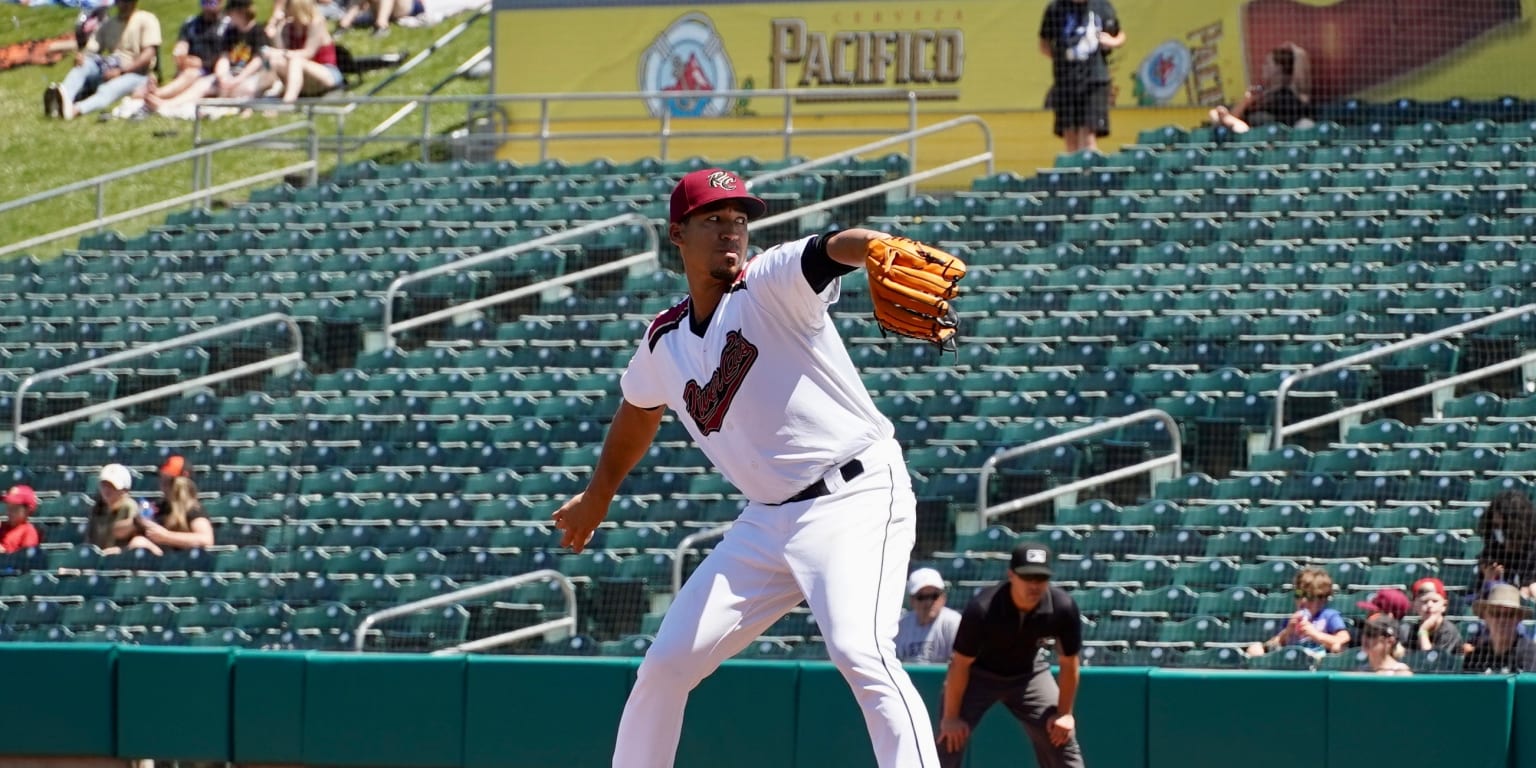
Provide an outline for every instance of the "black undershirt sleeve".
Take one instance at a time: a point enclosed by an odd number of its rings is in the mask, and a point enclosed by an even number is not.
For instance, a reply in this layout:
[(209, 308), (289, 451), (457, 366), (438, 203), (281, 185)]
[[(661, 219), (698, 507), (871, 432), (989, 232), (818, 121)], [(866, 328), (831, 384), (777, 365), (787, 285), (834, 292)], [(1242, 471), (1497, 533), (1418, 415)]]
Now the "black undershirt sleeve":
[(802, 272), (813, 292), (820, 294), (836, 278), (853, 272), (855, 268), (834, 261), (829, 255), (826, 249), (826, 239), (831, 235), (816, 235), (806, 247), (801, 258)]

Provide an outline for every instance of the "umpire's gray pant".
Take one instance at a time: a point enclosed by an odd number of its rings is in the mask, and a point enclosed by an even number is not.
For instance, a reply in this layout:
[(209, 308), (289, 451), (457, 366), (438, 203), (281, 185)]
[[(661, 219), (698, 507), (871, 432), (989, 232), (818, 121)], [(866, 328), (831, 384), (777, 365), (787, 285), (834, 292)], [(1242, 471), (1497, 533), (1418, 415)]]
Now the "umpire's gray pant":
[[(986, 712), (995, 703), (1001, 701), (1022, 725), (1032, 744), (1040, 768), (1084, 768), (1082, 754), (1075, 732), (1063, 747), (1055, 747), (1050, 741), (1047, 723), (1057, 712), (1059, 689), (1044, 654), (1037, 654), (1034, 671), (1027, 675), (1001, 676), (971, 666), (969, 681), (960, 706), (960, 717), (973, 731)], [(966, 749), (951, 752), (939, 744), (940, 768), (961, 768)]]

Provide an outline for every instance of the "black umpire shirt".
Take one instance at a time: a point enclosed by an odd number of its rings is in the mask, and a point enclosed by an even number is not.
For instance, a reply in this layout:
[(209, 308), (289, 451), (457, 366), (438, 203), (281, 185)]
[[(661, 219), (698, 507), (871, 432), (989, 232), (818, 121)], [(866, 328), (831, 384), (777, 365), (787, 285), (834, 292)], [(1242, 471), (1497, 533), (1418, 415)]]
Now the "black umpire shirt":
[(1004, 581), (980, 591), (965, 607), (953, 644), (953, 651), (975, 659), (974, 666), (999, 676), (1018, 676), (1033, 673), (1038, 650), (1054, 638), (1058, 657), (1077, 656), (1082, 646), (1081, 613), (1067, 591), (1053, 585), (1049, 587), (1034, 610), (1022, 615), (1011, 598), (1008, 581)]

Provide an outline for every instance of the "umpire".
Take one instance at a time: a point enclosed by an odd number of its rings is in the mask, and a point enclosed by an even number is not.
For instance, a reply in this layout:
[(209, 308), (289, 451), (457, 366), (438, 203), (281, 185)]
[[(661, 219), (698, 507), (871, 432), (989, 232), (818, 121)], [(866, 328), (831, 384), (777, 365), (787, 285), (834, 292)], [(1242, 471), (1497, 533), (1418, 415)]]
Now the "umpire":
[[(1013, 550), (1007, 580), (982, 590), (966, 605), (956, 636), (945, 682), (938, 742), (941, 766), (949, 768), (961, 767), (970, 732), (993, 704), (1001, 701), (1026, 729), (1041, 768), (1083, 768), (1084, 764), (1075, 733), (1073, 709), (1079, 682), (1079, 654), (1082, 644), (1080, 611), (1066, 591), (1050, 584), (1052, 553), (1047, 546), (1024, 542)], [(1053, 641), (1060, 668), (1060, 688), (1050, 674), (1050, 663), (1041, 650)]]

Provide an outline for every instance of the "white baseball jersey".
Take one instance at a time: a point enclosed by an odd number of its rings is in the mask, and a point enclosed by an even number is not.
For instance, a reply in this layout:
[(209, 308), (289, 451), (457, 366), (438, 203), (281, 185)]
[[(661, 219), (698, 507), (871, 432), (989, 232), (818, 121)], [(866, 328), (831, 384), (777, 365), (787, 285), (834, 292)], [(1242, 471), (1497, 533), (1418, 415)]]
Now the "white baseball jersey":
[(895, 641), (898, 657), (905, 663), (948, 663), (951, 656), (954, 639), (962, 618), (960, 612), (945, 606), (931, 623), (925, 626), (919, 624), (917, 613), (909, 610), (899, 619)]
[(649, 327), (620, 382), (625, 400), (643, 409), (669, 405), (720, 473), (752, 501), (772, 504), (788, 499), (867, 447), (894, 435), (893, 425), (874, 405), (826, 309), (837, 300), (841, 278), (835, 279), (819, 294), (813, 291), (802, 271), (801, 256), (814, 237), (772, 247), (750, 260), (720, 302), (701, 337), (690, 328), (690, 302), (686, 300), (658, 316)]

